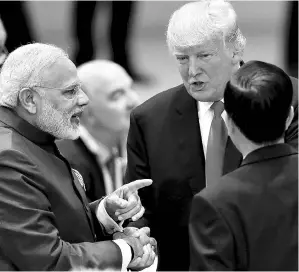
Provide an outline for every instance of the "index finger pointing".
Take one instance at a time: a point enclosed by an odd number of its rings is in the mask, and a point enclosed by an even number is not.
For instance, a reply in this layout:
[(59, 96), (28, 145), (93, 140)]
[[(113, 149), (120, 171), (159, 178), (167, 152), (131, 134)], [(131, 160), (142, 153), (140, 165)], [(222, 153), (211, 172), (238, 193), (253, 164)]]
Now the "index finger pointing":
[(149, 186), (151, 185), (153, 181), (150, 179), (144, 179), (140, 180), (137, 180), (127, 184), (128, 185), (126, 185), (129, 191), (136, 191), (144, 187)]

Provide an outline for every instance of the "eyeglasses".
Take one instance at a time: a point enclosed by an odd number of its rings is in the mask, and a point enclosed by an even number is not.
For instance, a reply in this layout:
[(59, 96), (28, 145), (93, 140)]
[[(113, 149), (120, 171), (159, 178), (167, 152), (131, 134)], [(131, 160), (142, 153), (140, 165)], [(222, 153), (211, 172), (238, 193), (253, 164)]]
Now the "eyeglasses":
[(3, 45), (0, 49), (0, 65), (3, 65), (4, 61), (5, 61), (9, 53), (6, 47), (4, 46)]
[(41, 86), (37, 84), (35, 85), (31, 85), (30, 88), (34, 88), (35, 87), (43, 89), (59, 90), (62, 91), (64, 96), (68, 99), (72, 99), (76, 97), (77, 97), (78, 93), (79, 93), (81, 89), (82, 91), (81, 84), (75, 85), (71, 87), (72, 86), (65, 88), (67, 89), (61, 88), (57, 88), (45, 86)]

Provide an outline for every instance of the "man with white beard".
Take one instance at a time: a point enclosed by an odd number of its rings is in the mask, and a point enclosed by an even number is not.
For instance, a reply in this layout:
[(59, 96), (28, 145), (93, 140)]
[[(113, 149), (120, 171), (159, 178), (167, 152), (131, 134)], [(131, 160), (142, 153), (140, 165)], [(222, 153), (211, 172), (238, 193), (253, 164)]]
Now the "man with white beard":
[(56, 143), (60, 151), (73, 167), (80, 172), (83, 177), (85, 184), (87, 197), (92, 201), (100, 198), (104, 195), (108, 194), (123, 185), (124, 174), (126, 167), (126, 152), (125, 145), (129, 127), (131, 110), (139, 104), (138, 95), (133, 88), (133, 80), (123, 68), (116, 63), (108, 60), (94, 60), (83, 64), (78, 67), (78, 76), (82, 84), (82, 88), (87, 95), (90, 101), (81, 118), (80, 132), (80, 136), (76, 141), (68, 140), (57, 141)]
[(139, 270), (150, 266), (154, 262), (156, 241), (149, 237), (149, 228), (144, 228), (138, 231), (122, 228), (123, 219), (138, 220), (144, 213), (138, 194), (138, 189), (151, 184), (152, 180), (140, 180), (131, 185), (124, 185), (106, 197), (89, 204), (84, 193), (85, 184), (79, 172), (71, 168), (68, 162), (59, 152), (55, 144), (55, 139), (75, 139), (79, 137), (80, 116), (88, 102), (88, 98), (82, 90), (75, 66), (64, 51), (54, 46), (36, 43), (22, 46), (12, 52), (4, 62), (0, 75), (0, 222), (0, 270), (70, 270), (81, 265), (87, 268), (124, 270), (128, 268)]

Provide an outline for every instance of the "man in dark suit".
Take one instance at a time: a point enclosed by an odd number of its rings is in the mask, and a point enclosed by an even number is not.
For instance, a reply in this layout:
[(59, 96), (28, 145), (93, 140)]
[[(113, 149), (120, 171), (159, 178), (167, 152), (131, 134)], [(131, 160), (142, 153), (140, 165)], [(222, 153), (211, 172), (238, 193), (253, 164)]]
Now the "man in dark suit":
[(284, 138), (285, 131), (289, 126), (294, 115), (294, 110), (291, 105), (293, 92), (291, 80), (285, 72), (272, 64), (256, 61), (250, 61), (240, 68), (227, 84), (224, 95), (224, 105), (228, 116), (227, 121), (228, 132), (231, 139), (243, 156), (243, 161), (239, 168), (215, 181), (194, 197), (191, 211), (189, 228), (190, 234), (191, 257), (190, 270), (195, 271), (217, 270), (280, 271), (298, 271), (298, 150), (285, 143)]
[(83, 177), (86, 188), (86, 194), (91, 201), (96, 200), (107, 194), (111, 193), (116, 189), (123, 185), (124, 172), (126, 167), (126, 155), (124, 151), (129, 125), (129, 118), (131, 110), (139, 104), (137, 93), (132, 88), (133, 80), (122, 67), (112, 61), (104, 60), (94, 60), (86, 63), (78, 67), (78, 76), (81, 82), (84, 92), (88, 95), (90, 102), (82, 115), (80, 129), (80, 136), (76, 141), (68, 140), (57, 141), (57, 145), (60, 151), (73, 167), (80, 172)]
[[(144, 217), (140, 221), (129, 224), (139, 226), (148, 225), (151, 229), (151, 235), (157, 239), (159, 251), (159, 270), (178, 271), (189, 269), (189, 249), (188, 226), (192, 197), (208, 185), (210, 180), (216, 179), (215, 175), (225, 174), (235, 169), (241, 164), (242, 156), (232, 142), (230, 138), (225, 135), (222, 124), (215, 114), (213, 103), (222, 99), (225, 85), (232, 73), (240, 67), (245, 43), (245, 39), (237, 25), (235, 13), (232, 7), (228, 2), (220, 1), (200, 1), (187, 4), (175, 12), (170, 19), (167, 32), (167, 39), (170, 50), (176, 57), (183, 84), (156, 95), (132, 111), (130, 127), (127, 144), (128, 162), (126, 177), (127, 182), (142, 178), (151, 178), (153, 182), (152, 186), (141, 190), (139, 194), (146, 209)], [(285, 141), (297, 147), (298, 141), (297, 91), (294, 94), (295, 116), (285, 135)], [(294, 90), (297, 90), (297, 82), (293, 80)], [(222, 112), (221, 117), (225, 117), (226, 113)], [(213, 140), (219, 140), (215, 144)]]
[(36, 43), (23, 46), (12, 52), (5, 61), (1, 70), (0, 79), (0, 219), (0, 270), (61, 270), (66, 271), (80, 266), (101, 269), (140, 269), (150, 266), (156, 257), (152, 247), (156, 245), (154, 239), (148, 237), (149, 229), (138, 230), (121, 228), (124, 219), (141, 217), (144, 211), (137, 193), (138, 189), (151, 184), (150, 180), (138, 181), (131, 186), (123, 186), (106, 197), (89, 204), (84, 193), (85, 186), (82, 177), (78, 171), (71, 168), (68, 162), (59, 152), (55, 144), (55, 139), (76, 139), (79, 135), (80, 116), (88, 102), (88, 98), (81, 89), (76, 68), (63, 50), (54, 46)]

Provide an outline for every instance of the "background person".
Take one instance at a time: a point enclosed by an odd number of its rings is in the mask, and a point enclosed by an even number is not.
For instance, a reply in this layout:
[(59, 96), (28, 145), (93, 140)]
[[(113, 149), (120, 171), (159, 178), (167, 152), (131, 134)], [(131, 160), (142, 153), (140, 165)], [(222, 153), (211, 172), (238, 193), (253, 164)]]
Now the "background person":
[(139, 104), (138, 95), (132, 88), (133, 80), (122, 67), (112, 61), (104, 60), (95, 60), (86, 63), (78, 67), (78, 76), (82, 84), (82, 88), (91, 101), (85, 110), (81, 119), (80, 136), (76, 141), (66, 140), (56, 142), (59, 149), (68, 160), (73, 168), (77, 169), (82, 175), (85, 183), (87, 196), (92, 201), (112, 192), (123, 184), (123, 180), (127, 161), (126, 154), (125, 144), (129, 127), (129, 117), (132, 109)]

